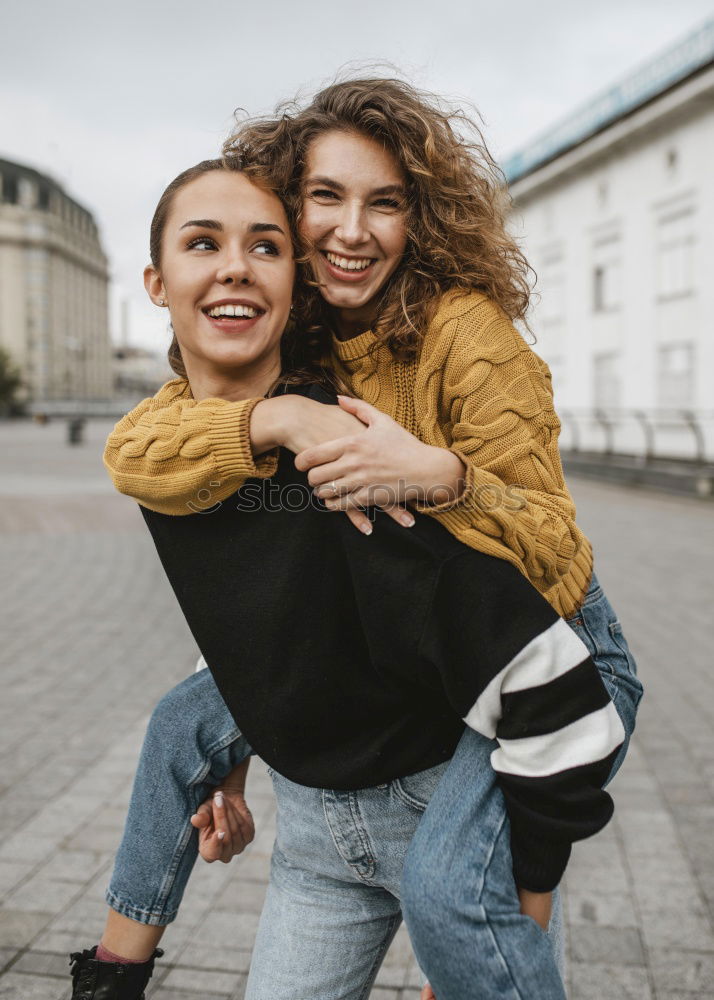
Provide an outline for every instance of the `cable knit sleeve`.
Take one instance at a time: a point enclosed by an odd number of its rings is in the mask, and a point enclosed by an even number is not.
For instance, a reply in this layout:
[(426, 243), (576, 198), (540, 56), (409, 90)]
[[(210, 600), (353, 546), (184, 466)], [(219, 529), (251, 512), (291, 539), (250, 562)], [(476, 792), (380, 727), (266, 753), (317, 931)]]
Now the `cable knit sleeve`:
[(495, 304), (483, 295), (472, 293), (465, 297), (447, 299), (427, 332), (420, 360), (415, 394), (418, 420), (425, 441), (454, 450), (467, 467), (466, 487), (458, 501), (420, 508), (438, 519), (465, 544), (513, 562), (543, 593), (559, 584), (568, 573), (570, 586), (577, 591), (555, 605), (573, 605), (587, 588), (593, 557), (587, 540), (575, 523), (575, 507), (565, 484), (558, 447), (559, 421), (554, 410), (549, 371)]
[(117, 490), (132, 497), (145, 507), (164, 514), (183, 515), (209, 510), (232, 494), (250, 477), (267, 478), (275, 473), (278, 455), (273, 451), (254, 459), (250, 439), (250, 415), (259, 398), (236, 402), (229, 402), (214, 398), (197, 402), (191, 398), (187, 382), (178, 378), (166, 384), (154, 397), (144, 400), (117, 424), (108, 438), (104, 453), (104, 463)]

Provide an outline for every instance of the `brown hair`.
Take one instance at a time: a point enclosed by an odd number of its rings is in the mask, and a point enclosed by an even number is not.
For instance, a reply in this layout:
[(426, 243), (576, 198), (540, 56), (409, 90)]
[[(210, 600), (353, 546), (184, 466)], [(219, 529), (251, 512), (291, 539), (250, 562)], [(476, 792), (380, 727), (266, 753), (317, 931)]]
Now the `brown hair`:
[[(160, 271), (162, 240), (166, 222), (172, 206), (175, 194), (185, 186), (204, 174), (216, 170), (227, 170), (226, 163), (220, 159), (209, 159), (201, 162), (185, 170), (170, 182), (160, 197), (151, 221), (149, 246), (151, 263), (156, 270)], [(172, 331), (172, 340), (167, 353), (169, 364), (173, 371), (181, 377), (188, 378), (176, 335)]]
[[(445, 106), (437, 96), (422, 92), (400, 80), (372, 78), (339, 81), (320, 91), (306, 107), (294, 103), (281, 105), (273, 118), (249, 120), (238, 125), (223, 147), (227, 162), (238, 162), (248, 174), (258, 177), (268, 173), (278, 185), (297, 229), (302, 210), (302, 179), (311, 142), (319, 135), (335, 130), (367, 135), (388, 149), (395, 157), (407, 179), (407, 245), (402, 261), (386, 285), (373, 332), (399, 358), (413, 357), (443, 292), (482, 290), (513, 320), (524, 321), (530, 298), (530, 268), (516, 241), (506, 231), (505, 218), (509, 203), (503, 175), (488, 150), (479, 127), (462, 109)], [(316, 294), (314, 281), (299, 308), (307, 330), (317, 331), (329, 322), (324, 301)], [(310, 247), (300, 247), (307, 260)]]
[[(315, 340), (298, 336), (294, 318), (289, 322), (281, 340), (281, 377), (271, 391), (279, 385), (321, 382), (329, 388), (342, 388), (324, 369), (320, 362), (321, 348), (317, 347)], [(243, 172), (235, 160), (210, 159), (202, 161), (179, 174), (166, 188), (159, 199), (151, 222), (149, 247), (151, 263), (156, 270), (160, 270), (163, 233), (176, 193), (185, 186), (204, 174), (216, 170), (229, 170)], [(188, 378), (176, 335), (172, 332), (172, 340), (167, 353), (169, 364), (173, 371), (182, 378)], [(264, 170), (249, 178), (277, 195), (276, 187), (270, 182), (270, 174)], [(296, 276), (296, 288), (301, 284), (299, 272)]]

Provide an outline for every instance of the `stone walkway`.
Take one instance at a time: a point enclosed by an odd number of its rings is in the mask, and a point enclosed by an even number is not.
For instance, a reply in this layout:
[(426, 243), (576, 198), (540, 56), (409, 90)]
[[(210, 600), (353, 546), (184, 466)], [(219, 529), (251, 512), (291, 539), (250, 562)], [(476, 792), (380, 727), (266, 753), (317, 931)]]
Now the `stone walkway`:
[[(0, 529), (3, 698), (0, 709), (0, 997), (4, 1000), (67, 1000), (67, 952), (96, 942), (103, 923), (103, 891), (120, 834), (137, 754), (148, 711), (160, 694), (191, 671), (197, 653), (134, 504), (113, 494), (98, 461), (107, 424), (90, 424), (87, 445), (69, 449), (61, 422), (46, 426), (0, 424)], [(712, 561), (714, 554), (714, 506), (574, 480), (581, 522), (596, 544), (598, 572), (636, 652), (647, 691), (627, 765), (611, 787), (617, 804), (615, 819), (600, 836), (576, 848), (565, 888), (572, 1000), (698, 1000), (714, 996), (714, 835), (714, 686), (711, 675)], [(253, 766), (248, 793), (259, 833), (254, 844), (230, 865), (199, 865), (179, 918), (164, 937), (167, 956), (152, 983), (150, 1000), (237, 1000), (241, 997), (265, 882), (273, 834), (273, 801), (265, 769)], [(373, 1000), (417, 1000), (420, 979), (403, 929), (389, 952), (372, 995)]]

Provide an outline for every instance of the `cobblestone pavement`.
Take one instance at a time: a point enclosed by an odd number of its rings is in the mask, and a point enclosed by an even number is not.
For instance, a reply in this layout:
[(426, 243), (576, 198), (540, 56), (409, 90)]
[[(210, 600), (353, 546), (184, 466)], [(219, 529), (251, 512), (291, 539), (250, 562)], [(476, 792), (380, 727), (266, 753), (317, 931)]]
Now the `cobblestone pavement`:
[[(67, 952), (95, 943), (103, 925), (103, 891), (120, 833), (138, 748), (149, 708), (161, 693), (190, 672), (197, 654), (134, 504), (113, 494), (98, 460), (107, 424), (90, 424), (87, 445), (66, 447), (64, 425), (0, 424), (0, 528), (3, 697), (0, 718), (0, 997), (6, 1000), (67, 1000)], [(576, 848), (566, 883), (571, 1000), (695, 1000), (714, 996), (714, 852), (714, 763), (711, 625), (714, 508), (704, 503), (579, 481), (573, 483), (582, 525), (595, 541), (598, 572), (636, 652), (647, 693), (627, 765), (613, 784), (616, 818), (600, 836)], [(273, 832), (273, 802), (265, 771), (254, 766), (248, 792), (259, 830), (255, 843), (231, 865), (199, 866), (180, 915), (163, 939), (168, 953), (151, 984), (151, 1000), (215, 1000), (241, 997), (265, 882)], [(402, 929), (389, 952), (372, 995), (373, 1000), (418, 998), (419, 975)]]

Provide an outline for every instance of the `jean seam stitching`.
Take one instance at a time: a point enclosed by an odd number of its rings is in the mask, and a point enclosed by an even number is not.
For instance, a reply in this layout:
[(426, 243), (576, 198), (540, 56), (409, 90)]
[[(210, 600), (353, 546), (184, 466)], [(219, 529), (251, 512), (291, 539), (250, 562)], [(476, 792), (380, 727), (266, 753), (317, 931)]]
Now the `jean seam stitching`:
[[(118, 912), (128, 916), (140, 923), (144, 922), (132, 914), (153, 918), (170, 923), (175, 919), (178, 913), (178, 908), (171, 910), (139, 907), (132, 903), (128, 902), (109, 888), (106, 890), (105, 897), (107, 902), (111, 908)], [(163, 922), (157, 926), (164, 926)]]
[(479, 904), (482, 908), (485, 918), (485, 923), (489, 930), (493, 944), (494, 952), (497, 953), (511, 981), (514, 992), (515, 1000), (525, 1000), (514, 979), (510, 968), (498, 943), (498, 939), (494, 931), (492, 922), (488, 916), (488, 909), (482, 902), (483, 893), (485, 889), (486, 879), (494, 858), (497, 843), (508, 820), (507, 815), (503, 815), (496, 836), (492, 838), (490, 854), (486, 863), (483, 867), (483, 874), (481, 890), (479, 897)]
[(358, 838), (365, 853), (365, 857), (368, 863), (367, 867), (369, 871), (367, 878), (372, 879), (375, 873), (376, 865), (374, 858), (375, 852), (361, 813), (356, 793), (350, 792), (348, 797), (350, 811)]
[(405, 789), (399, 778), (393, 780), (394, 789), (397, 796), (403, 803), (413, 808), (418, 812), (425, 813), (428, 803), (424, 803), (414, 797)]
[(327, 807), (326, 800), (327, 796), (331, 795), (335, 797), (332, 790), (324, 789), (322, 796), (323, 811), (332, 842), (338, 855), (344, 863), (351, 867), (350, 863), (345, 858), (340, 846), (339, 842), (342, 838), (338, 836), (332, 825)]
[(374, 978), (386, 954), (397, 927), (401, 919), (401, 915), (394, 915), (390, 918), (387, 931), (383, 938), (378, 952), (370, 968), (368, 976), (364, 988), (360, 993), (357, 1000), (364, 1000), (368, 997), (372, 987)]
[(513, 977), (511, 969), (503, 954), (499, 944), (497, 936), (494, 932), (492, 921), (486, 916), (486, 924), (491, 935), (494, 950), (499, 956), (511, 982), (514, 993), (515, 1000), (528, 1000), (523, 995)]

